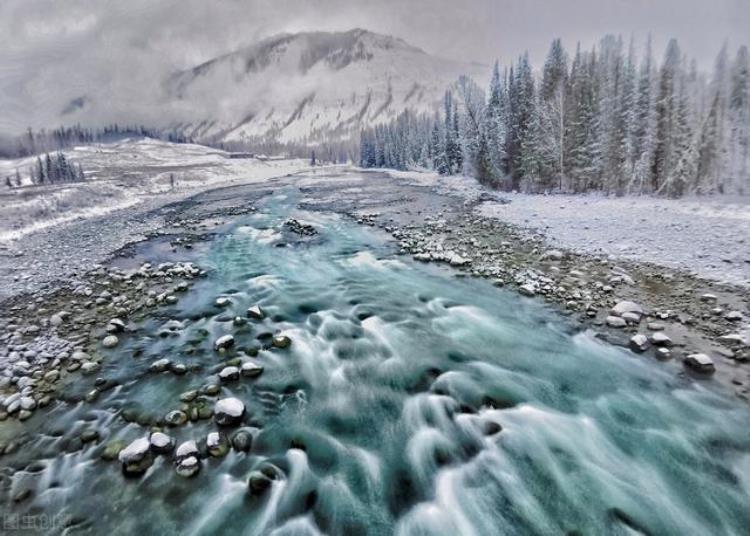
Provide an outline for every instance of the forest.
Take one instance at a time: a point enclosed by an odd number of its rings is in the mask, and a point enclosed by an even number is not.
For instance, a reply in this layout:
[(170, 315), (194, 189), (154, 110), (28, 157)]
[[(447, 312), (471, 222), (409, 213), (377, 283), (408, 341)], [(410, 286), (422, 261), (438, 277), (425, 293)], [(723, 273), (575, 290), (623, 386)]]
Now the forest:
[(750, 64), (747, 47), (741, 46), (731, 58), (726, 44), (718, 54), (712, 74), (706, 77), (682, 52), (676, 40), (669, 40), (662, 62), (655, 61), (650, 37), (639, 60), (632, 38), (626, 47), (622, 37), (609, 35), (589, 51), (577, 46), (571, 62), (559, 38), (553, 41), (541, 72), (536, 75), (526, 53), (502, 70), (496, 62), (487, 92), (469, 77), (462, 77), (446, 91), (442, 113), (429, 118), (405, 111), (391, 122), (361, 131), (360, 166), (403, 169), (431, 169), (444, 174), (462, 173), (476, 177), (481, 183), (501, 189), (531, 192), (573, 192), (599, 191), (615, 194), (653, 194), (676, 197), (686, 194), (750, 193)]

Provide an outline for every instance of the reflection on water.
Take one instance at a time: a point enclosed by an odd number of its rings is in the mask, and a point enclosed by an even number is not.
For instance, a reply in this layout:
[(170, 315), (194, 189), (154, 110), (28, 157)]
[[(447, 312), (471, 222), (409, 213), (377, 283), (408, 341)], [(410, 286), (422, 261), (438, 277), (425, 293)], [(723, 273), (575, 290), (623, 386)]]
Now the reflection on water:
[[(334, 216), (296, 212), (293, 193), (268, 199), (257, 213), (243, 218), (205, 251), (193, 252), (195, 262), (211, 270), (179, 303), (146, 322), (109, 355), (101, 374), (120, 383), (93, 403), (57, 404), (23, 450), (3, 459), (21, 471), (3, 470), (13, 489), (33, 488), (33, 496), (19, 505), (2, 505), (7, 512), (71, 516), (74, 532), (129, 534), (598, 534), (745, 534), (750, 524), (750, 418), (746, 407), (704, 387), (689, 385), (659, 364), (604, 345), (585, 333), (572, 334), (569, 325), (541, 305), (477, 281), (452, 278), (448, 272), (394, 257), (391, 246), (374, 233)], [(250, 453), (230, 449), (225, 457), (203, 459), (201, 471), (190, 480), (177, 475), (170, 457), (160, 456), (141, 479), (124, 479), (118, 462), (99, 460), (104, 445), (118, 438), (127, 443), (146, 434), (148, 423), (181, 406), (180, 395), (219, 381), (217, 375), (227, 357), (263, 365), (262, 375), (222, 384), (220, 397), (237, 396), (248, 410), (243, 426), (253, 437)], [(167, 430), (178, 441), (203, 441), (217, 426), (207, 418)], [(285, 232), (282, 225), (290, 215), (316, 226), (319, 235), (303, 239)], [(184, 375), (149, 373), (149, 365), (164, 356), (187, 367)], [(248, 477), (268, 470), (276, 471), (268, 487), (255, 494), (248, 493)], [(213, 341), (227, 333), (235, 336), (235, 348), (223, 359), (213, 351)], [(256, 303), (266, 312), (263, 321), (234, 322)], [(292, 338), (291, 348), (269, 349), (268, 337), (280, 332)], [(86, 429), (99, 430), (99, 444), (78, 445), (74, 440)], [(92, 386), (81, 378), (65, 389), (84, 393)], [(227, 307), (215, 307), (218, 295), (230, 298)]]

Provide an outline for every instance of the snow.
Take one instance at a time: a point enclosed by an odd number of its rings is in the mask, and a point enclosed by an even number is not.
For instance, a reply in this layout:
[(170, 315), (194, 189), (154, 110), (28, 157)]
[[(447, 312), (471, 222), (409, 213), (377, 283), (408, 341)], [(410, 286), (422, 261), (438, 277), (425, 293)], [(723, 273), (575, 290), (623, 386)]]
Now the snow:
[(434, 188), (438, 192), (463, 198), (467, 201), (477, 201), (482, 193), (497, 200), (480, 202), (476, 208), (478, 214), (497, 219), (545, 236), (551, 246), (604, 257), (650, 263), (695, 274), (700, 277), (750, 287), (750, 197), (714, 196), (669, 199), (647, 196), (617, 198), (593, 194), (585, 195), (534, 195), (500, 192), (483, 187), (473, 178), (461, 176), (441, 176), (436, 173), (415, 171), (399, 172), (389, 171), (388, 173), (411, 183)]
[[(0, 176), (14, 175), (17, 168), (22, 175), (23, 186), (19, 188), (0, 187), (0, 246), (5, 246), (30, 233), (72, 221), (96, 217), (161, 197), (165, 203), (187, 196), (204, 189), (241, 182), (256, 182), (301, 171), (308, 168), (307, 160), (289, 160), (248, 158), (231, 160), (226, 152), (199, 145), (170, 143), (151, 139), (140, 139), (108, 144), (96, 144), (78, 147), (64, 152), (72, 163), (81, 163), (88, 179), (84, 182), (38, 186), (31, 185), (28, 171), (35, 163), (36, 157), (0, 161)], [(175, 177), (175, 189), (171, 188), (170, 175)]]

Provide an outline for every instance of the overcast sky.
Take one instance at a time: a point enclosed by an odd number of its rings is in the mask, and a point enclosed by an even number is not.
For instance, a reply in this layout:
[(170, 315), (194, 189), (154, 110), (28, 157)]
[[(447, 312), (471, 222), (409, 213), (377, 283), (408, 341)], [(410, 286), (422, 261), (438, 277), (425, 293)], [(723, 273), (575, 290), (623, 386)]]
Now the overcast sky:
[(59, 100), (56, 93), (83, 94), (90, 85), (127, 86), (135, 98), (152, 87), (153, 80), (173, 70), (185, 68), (271, 34), (307, 30), (344, 30), (360, 27), (397, 36), (432, 53), (452, 58), (488, 62), (498, 57), (503, 63), (527, 49), (538, 66), (543, 59), (552, 37), (561, 37), (570, 51), (578, 40), (588, 47), (605, 33), (616, 32), (642, 40), (649, 31), (654, 35), (656, 53), (661, 55), (668, 36), (677, 37), (686, 53), (696, 58), (702, 68), (708, 70), (725, 39), (734, 48), (750, 37), (750, 0), (222, 0), (0, 0), (0, 111), (0, 131), (15, 130), (24, 122), (24, 114), (34, 115), (30, 108)]

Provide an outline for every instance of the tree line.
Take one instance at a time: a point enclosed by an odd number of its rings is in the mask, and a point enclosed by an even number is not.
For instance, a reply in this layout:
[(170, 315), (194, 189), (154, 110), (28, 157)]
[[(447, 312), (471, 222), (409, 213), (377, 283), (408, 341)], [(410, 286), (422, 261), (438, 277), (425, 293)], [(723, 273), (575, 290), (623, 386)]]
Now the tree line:
[(662, 62), (654, 60), (650, 37), (639, 60), (632, 39), (626, 48), (621, 37), (608, 35), (589, 51), (578, 46), (571, 61), (560, 39), (553, 40), (542, 71), (535, 75), (526, 52), (501, 72), (496, 62), (487, 92), (466, 75), (447, 89), (441, 111), (429, 118), (405, 111), (392, 122), (361, 130), (359, 163), (364, 167), (415, 168), (433, 169), (443, 174), (465, 173), (492, 187), (530, 192), (580, 192), (596, 190), (619, 195), (649, 193), (675, 197), (690, 193), (750, 193), (750, 59), (745, 45), (730, 58), (726, 45), (720, 50), (711, 77), (699, 73), (695, 62), (684, 56), (676, 40), (670, 39)]
[[(51, 155), (48, 153), (43, 157), (37, 156), (35, 165), (29, 169), (29, 175), (32, 184), (38, 185), (77, 182), (85, 180), (85, 174), (80, 163), (75, 164), (69, 161), (62, 152)], [(7, 187), (21, 187), (22, 181), (20, 172), (17, 168), (13, 176), (7, 176), (5, 180)]]

